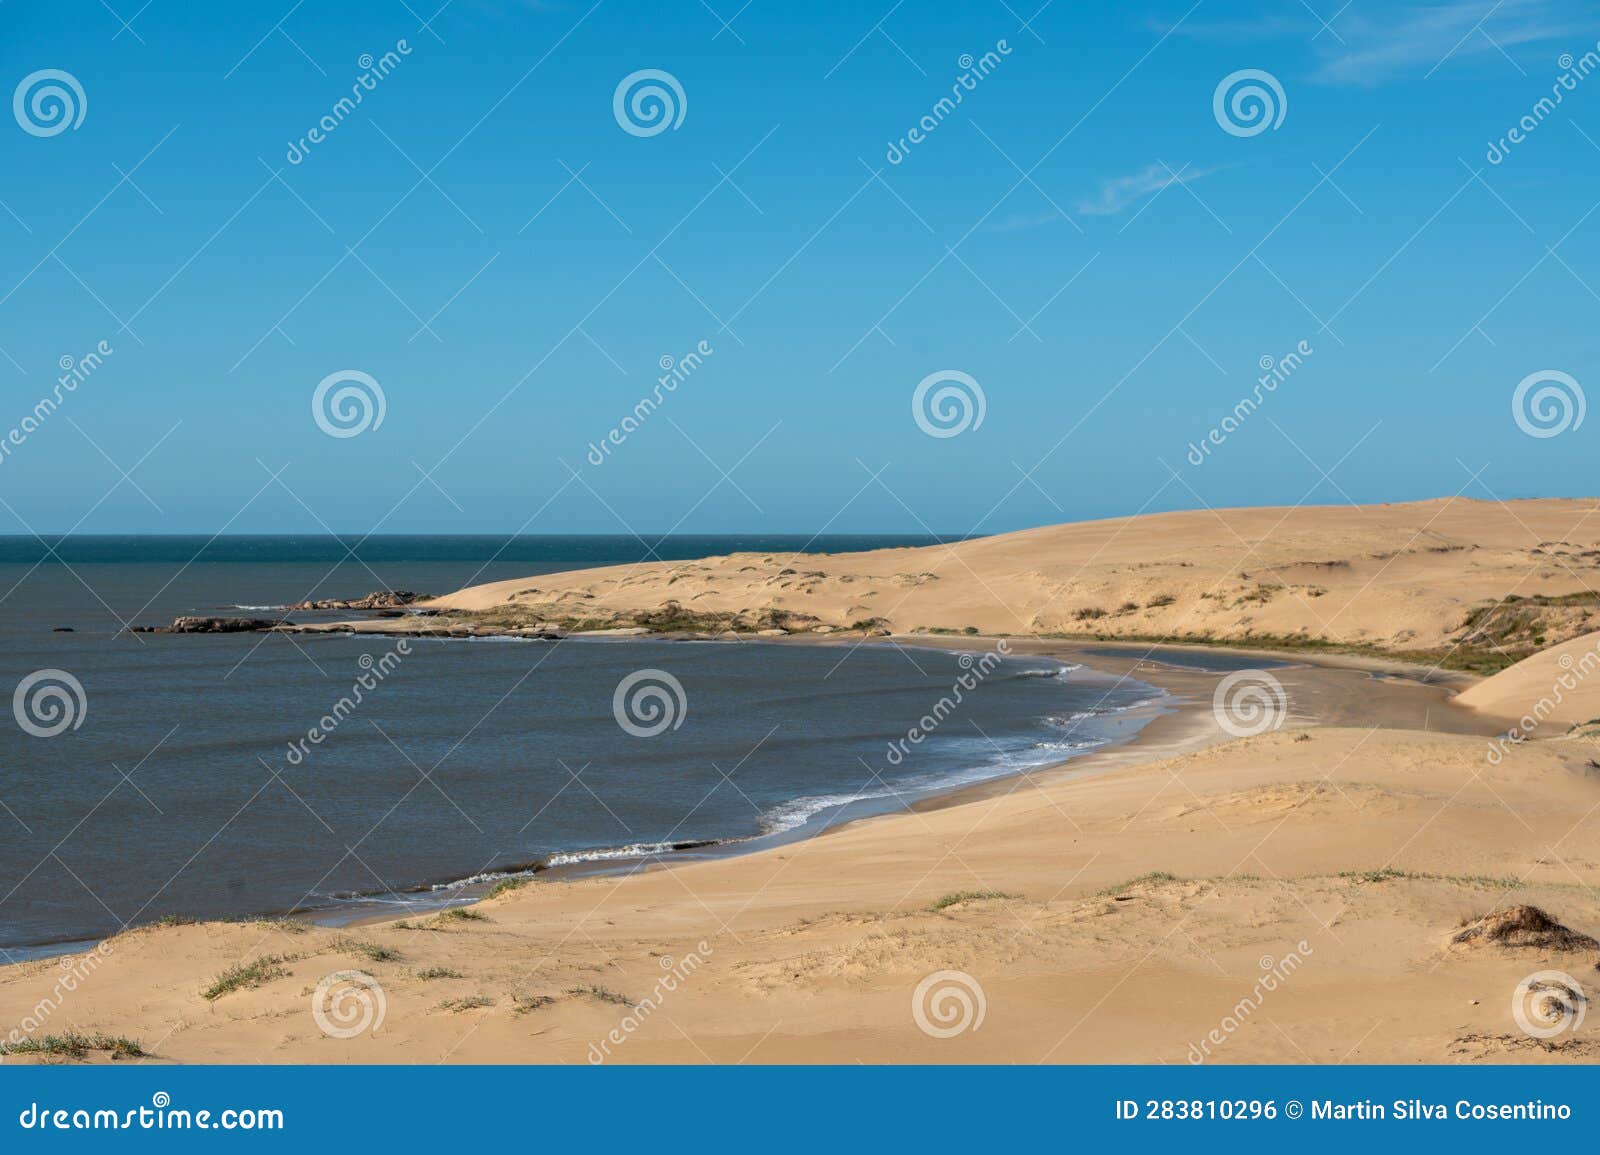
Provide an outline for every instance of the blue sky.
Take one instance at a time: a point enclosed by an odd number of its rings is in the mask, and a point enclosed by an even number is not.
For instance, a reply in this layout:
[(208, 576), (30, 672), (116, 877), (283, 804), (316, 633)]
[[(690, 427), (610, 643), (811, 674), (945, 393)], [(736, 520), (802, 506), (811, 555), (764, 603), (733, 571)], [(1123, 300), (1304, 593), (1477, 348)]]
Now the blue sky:
[[(1117, 4), (1006, 2), (776, 5), (395, 0), (218, 7), (175, 0), (13, 0), (0, 9), (0, 69), (8, 92), (41, 69), (68, 72), (84, 94), (76, 128), (0, 117), (0, 438), (54, 390), (60, 362), (107, 342), (114, 352), (0, 459), (0, 532), (448, 532), (995, 531), (1070, 519), (1199, 506), (1585, 494), (1600, 420), (1534, 438), (1513, 419), (1512, 394), (1528, 375), (1556, 370), (1592, 387), (1600, 338), (1600, 76), (1574, 77), (1600, 37), (1597, 9), (1560, 0)], [(346, 369), (370, 375), (384, 394), (383, 423), (349, 438), (326, 435), (310, 408), (319, 381)], [(680, 122), (650, 136), (624, 130), (613, 109), (619, 81), (645, 69), (671, 74), (683, 95)], [(962, 373), (983, 392), (983, 421), (954, 436), (928, 436), (911, 410), (919, 381)], [(1277, 127), (1225, 130), (1212, 99), (1223, 78), (1244, 69), (1268, 72), (1283, 94)], [(658, 363), (704, 343), (713, 351), (595, 466), (588, 451), (657, 389)], [(1312, 352), (1195, 466), (1188, 452), (1256, 389), (1259, 365), (1304, 343)], [(289, 153), (387, 51), (395, 63), (292, 164)], [(1527, 115), (1537, 122), (1493, 164), (1485, 152)], [(935, 126), (892, 162), (888, 153), (926, 115)], [(1567, 71), (1561, 104), (1534, 113)], [(937, 110), (966, 71), (960, 106)]]

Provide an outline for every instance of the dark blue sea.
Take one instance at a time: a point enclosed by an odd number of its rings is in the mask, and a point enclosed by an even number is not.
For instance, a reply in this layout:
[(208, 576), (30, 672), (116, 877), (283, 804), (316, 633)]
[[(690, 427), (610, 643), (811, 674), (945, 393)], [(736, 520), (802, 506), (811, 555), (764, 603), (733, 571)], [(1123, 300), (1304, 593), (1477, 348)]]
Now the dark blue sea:
[(355, 597), (383, 587), (445, 594), (466, 585), (583, 567), (744, 551), (832, 552), (932, 542), (914, 537), (387, 537), (341, 540), (328, 537), (146, 537), (0, 538), (0, 686), (12, 705), (0, 743), (0, 962), (169, 917), (219, 918), (310, 911), (327, 918), (399, 903), (450, 901), (505, 873), (626, 862), (802, 836), (846, 817), (892, 809), (942, 790), (1058, 761), (1125, 737), (1148, 719), (1159, 690), (1047, 659), (868, 644), (469, 639), (396, 641), (372, 635), (136, 635), (127, 626), (165, 624), (179, 614), (251, 613), (319, 597)]

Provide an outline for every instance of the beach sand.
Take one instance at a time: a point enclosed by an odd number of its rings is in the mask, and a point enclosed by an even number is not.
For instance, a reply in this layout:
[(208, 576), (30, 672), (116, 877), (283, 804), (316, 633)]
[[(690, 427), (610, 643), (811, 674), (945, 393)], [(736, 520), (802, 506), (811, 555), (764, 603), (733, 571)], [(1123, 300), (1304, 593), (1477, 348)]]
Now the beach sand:
[[(1361, 659), (1326, 659), (1272, 670), (1288, 701), (1280, 728), (1238, 739), (1220, 730), (1212, 698), (1221, 675), (1084, 653), (1066, 642), (1017, 642), (1018, 650), (1066, 657), (1165, 686), (1187, 702), (1125, 746), (758, 853), (600, 877), (533, 883), (475, 905), (467, 918), (431, 915), (340, 930), (266, 923), (152, 927), (114, 937), (77, 989), (50, 1005), (68, 962), (50, 960), (0, 968), (0, 1028), (34, 1017), (39, 1033), (100, 1032), (137, 1039), (160, 1062), (941, 1062), (1454, 1062), (1595, 1061), (1592, 1028), (1541, 1042), (1518, 1029), (1511, 1007), (1520, 979), (1550, 969), (1600, 988), (1599, 949), (1584, 945), (1449, 945), (1462, 922), (1529, 902), (1580, 933), (1600, 931), (1600, 779), (1590, 738), (1541, 734), (1491, 762), (1489, 739), (1506, 720), (1450, 701), (1471, 679)], [(361, 970), (381, 988), (382, 1023), (349, 1038), (329, 1036), (312, 1013), (319, 983), (341, 970)], [(269, 957), (260, 976), (210, 1000), (202, 994), (225, 970)], [(380, 998), (369, 991), (330, 1010), (375, 1011)]]

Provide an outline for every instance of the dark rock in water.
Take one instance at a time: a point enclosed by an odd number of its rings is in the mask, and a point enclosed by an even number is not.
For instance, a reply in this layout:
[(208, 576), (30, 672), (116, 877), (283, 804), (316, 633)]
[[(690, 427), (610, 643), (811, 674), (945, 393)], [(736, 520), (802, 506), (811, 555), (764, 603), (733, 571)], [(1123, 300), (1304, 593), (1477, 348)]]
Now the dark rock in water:
[(74, 627), (54, 627), (51, 632), (75, 632)]
[(408, 616), (403, 610), (395, 609), (381, 609), (373, 612), (373, 616), (377, 618), (400, 618)]
[(280, 624), (278, 621), (257, 618), (184, 616), (176, 618), (169, 627), (143, 628), (137, 632), (183, 633), (218, 633), (249, 632), (271, 629)]
[(325, 599), (306, 601), (287, 607), (293, 611), (351, 610), (383, 610), (396, 609), (418, 602), (432, 599), (435, 595), (399, 590), (376, 591), (358, 599)]

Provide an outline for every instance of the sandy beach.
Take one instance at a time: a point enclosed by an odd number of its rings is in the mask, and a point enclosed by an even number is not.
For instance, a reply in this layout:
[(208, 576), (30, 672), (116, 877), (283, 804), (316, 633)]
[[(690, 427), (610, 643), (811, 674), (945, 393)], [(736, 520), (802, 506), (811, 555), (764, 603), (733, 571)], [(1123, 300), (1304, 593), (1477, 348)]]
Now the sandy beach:
[[(115, 936), (92, 955), (22, 964), (0, 971), (0, 1021), (135, 1040), (151, 1062), (1350, 1062), (1593, 1061), (1593, 1043), (1582, 1033), (1544, 1043), (1518, 1029), (1511, 1011), (1519, 980), (1545, 969), (1590, 979), (1600, 954), (1591, 940), (1450, 944), (1463, 923), (1532, 903), (1581, 935), (1600, 929), (1599, 779), (1589, 738), (1538, 738), (1491, 762), (1489, 740), (1507, 720), (1451, 702), (1473, 679), (1365, 658), (1327, 658), (1274, 668), (1288, 706), (1275, 729), (1239, 739), (1220, 729), (1212, 698), (1222, 675), (1184, 668), (1185, 650), (1165, 650), (1139, 662), (1056, 642), (1018, 641), (1018, 649), (1083, 661), (1162, 686), (1185, 703), (1123, 746), (765, 852), (596, 878), (526, 884), (459, 912), (335, 929), (280, 922), (155, 926)], [(61, 999), (61, 976), (85, 971), (89, 972)]]

